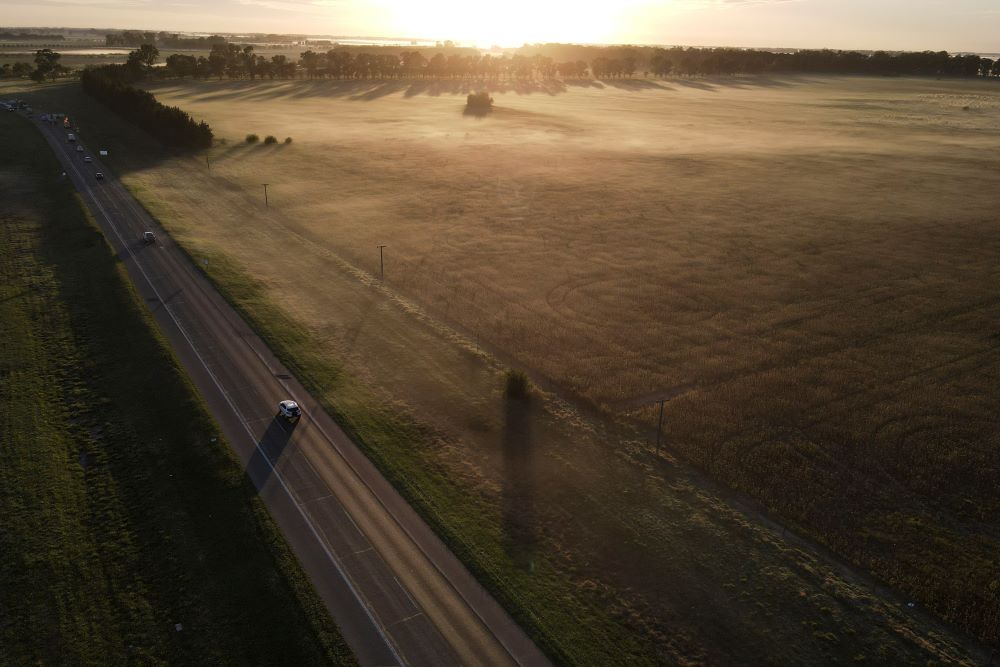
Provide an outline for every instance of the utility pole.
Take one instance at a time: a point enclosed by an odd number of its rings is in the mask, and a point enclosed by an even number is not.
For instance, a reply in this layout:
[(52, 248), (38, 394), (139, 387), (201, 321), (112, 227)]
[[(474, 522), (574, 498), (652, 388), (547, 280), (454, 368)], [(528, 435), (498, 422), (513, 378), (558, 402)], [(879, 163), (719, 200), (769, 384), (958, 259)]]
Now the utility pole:
[(268, 183), (263, 183), (265, 202), (265, 208), (269, 208), (267, 191)]
[(387, 246), (385, 245), (378, 245), (380, 253), (380, 280), (384, 281), (384, 271), (383, 250)]
[(209, 156), (207, 155), (205, 156), (206, 166), (209, 171), (210, 169), (210, 163)]

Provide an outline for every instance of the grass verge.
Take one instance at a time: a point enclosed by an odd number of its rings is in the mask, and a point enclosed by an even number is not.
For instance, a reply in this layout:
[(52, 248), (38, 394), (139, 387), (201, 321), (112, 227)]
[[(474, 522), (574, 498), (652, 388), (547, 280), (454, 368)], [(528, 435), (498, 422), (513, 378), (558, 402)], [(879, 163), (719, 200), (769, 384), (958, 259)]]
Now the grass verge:
[(353, 664), (352, 656), (251, 485), (131, 287), (123, 269), (69, 184), (54, 177), (61, 169), (42, 138), (14, 114), (0, 116), (0, 144), (6, 148), (0, 182), (0, 349), (0, 508), (5, 526), (0, 533), (0, 611), (0, 664), (107, 662)]

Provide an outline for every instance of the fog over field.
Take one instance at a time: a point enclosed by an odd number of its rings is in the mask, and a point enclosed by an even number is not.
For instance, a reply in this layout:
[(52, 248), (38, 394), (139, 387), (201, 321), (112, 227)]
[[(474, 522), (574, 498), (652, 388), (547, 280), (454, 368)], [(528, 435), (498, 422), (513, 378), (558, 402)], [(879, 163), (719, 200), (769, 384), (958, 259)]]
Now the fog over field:
[[(981, 662), (999, 640), (1000, 434), (997, 419), (1000, 224), (1000, 87), (988, 80), (784, 76), (760, 77), (537, 81), (490, 85), (495, 108), (484, 115), (466, 114), (467, 83), (444, 81), (167, 81), (148, 85), (159, 99), (211, 124), (217, 141), (211, 150), (185, 154), (164, 149), (72, 84), (3, 84), (38, 110), (70, 111), (88, 148), (110, 148), (106, 163), (237, 306), (460, 556), (567, 663), (657, 662), (783, 664)], [(541, 386), (526, 403), (503, 399), (505, 368), (524, 368)], [(664, 397), (664, 448), (655, 450), (656, 399)], [(245, 144), (247, 133), (276, 136), (277, 144)], [(385, 281), (379, 281), (379, 244), (385, 246)]]
[[(134, 182), (160, 194), (183, 242), (232, 258), (348, 368), (436, 429), (447, 446), (435, 456), (475, 484), (505, 478), (501, 462), (485, 454), (505, 422), (488, 408), (495, 380), (400, 322), (396, 330), (379, 318), (386, 305), (352, 297), (338, 287), (354, 268), (378, 276), (378, 244), (386, 244), (386, 284), (514, 366), (610, 416), (655, 425), (657, 397), (668, 394), (664, 434), (672, 451), (945, 616), (980, 636), (997, 638), (995, 567), (1000, 468), (996, 411), (1000, 173), (1000, 92), (992, 82), (919, 79), (786, 77), (524, 83), (495, 88), (495, 110), (483, 117), (463, 114), (467, 84), (425, 81), (172, 82), (153, 85), (157, 98), (207, 120), (226, 143), (211, 151), (211, 182), (199, 184), (193, 160), (168, 160)], [(584, 485), (597, 470), (577, 461), (574, 474), (536, 462), (541, 488)], [(294, 137), (290, 146), (245, 146), (241, 139), (249, 132)], [(270, 210), (261, 209), (263, 183), (269, 183)]]
[[(889, 317), (922, 319), (947, 299), (971, 299), (970, 290), (985, 289), (996, 241), (997, 159), (1000, 95), (990, 83), (837, 79), (783, 79), (739, 81), (623, 81), (576, 86), (556, 82), (496, 93), (496, 109), (488, 118), (462, 117), (462, 102), (448, 83), (365, 83), (317, 82), (160, 85), (156, 95), (205, 119), (231, 144), (215, 157), (215, 172), (250, 190), (268, 179), (275, 204), (305, 229), (369, 272), (377, 270), (376, 244), (390, 243), (390, 281), (560, 383), (600, 404), (615, 407), (652, 392), (690, 384), (715, 388), (764, 366), (796, 366), (837, 339), (847, 345), (884, 328)], [(246, 132), (294, 136), (294, 147), (251, 149), (236, 145)]]

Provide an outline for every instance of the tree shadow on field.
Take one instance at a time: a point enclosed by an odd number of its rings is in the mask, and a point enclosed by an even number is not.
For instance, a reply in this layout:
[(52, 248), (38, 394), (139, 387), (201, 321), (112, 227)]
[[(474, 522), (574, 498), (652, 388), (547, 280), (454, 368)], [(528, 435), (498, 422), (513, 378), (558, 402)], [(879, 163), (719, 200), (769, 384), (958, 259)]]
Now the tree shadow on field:
[(409, 79), (353, 80), (310, 79), (240, 81), (214, 80), (192, 81), (182, 87), (175, 85), (150, 85), (149, 90), (154, 94), (162, 92), (181, 102), (205, 102), (262, 101), (281, 99), (290, 100), (314, 98), (345, 98), (356, 101), (372, 101), (400, 92), (407, 98), (423, 95), (435, 97), (445, 95), (462, 95), (483, 90), (499, 93), (513, 92), (520, 95), (541, 94), (556, 95), (566, 91), (567, 83), (557, 79), (539, 81), (528, 80), (499, 81), (480, 79)]
[(601, 81), (608, 87), (615, 88), (623, 90), (636, 91), (656, 89), (663, 90), (673, 90), (675, 89), (656, 80), (641, 79), (610, 79)]
[(466, 105), (463, 109), (462, 116), (470, 116), (480, 118), (485, 117), (491, 114), (493, 110), (492, 106), (470, 106)]
[(558, 80), (537, 81), (533, 80), (500, 81), (482, 80), (442, 80), (429, 79), (423, 80), (410, 81), (404, 97), (408, 98), (423, 95), (435, 97), (445, 95), (466, 95), (470, 93), (483, 91), (499, 94), (514, 93), (518, 95), (544, 94), (553, 96), (566, 92), (567, 88), (565, 82)]
[(593, 79), (564, 79), (563, 82), (566, 86), (584, 88), (604, 89), (606, 86), (600, 81)]
[(538, 539), (535, 528), (535, 446), (532, 431), (535, 410), (530, 397), (519, 399), (505, 397), (504, 402), (504, 416), (501, 439), (503, 463), (502, 512), (502, 525), (505, 549), (517, 568), (530, 571), (535, 568), (534, 557)]
[(673, 82), (680, 86), (710, 92), (717, 92), (717, 87), (705, 81), (697, 79), (682, 78), (673, 80)]

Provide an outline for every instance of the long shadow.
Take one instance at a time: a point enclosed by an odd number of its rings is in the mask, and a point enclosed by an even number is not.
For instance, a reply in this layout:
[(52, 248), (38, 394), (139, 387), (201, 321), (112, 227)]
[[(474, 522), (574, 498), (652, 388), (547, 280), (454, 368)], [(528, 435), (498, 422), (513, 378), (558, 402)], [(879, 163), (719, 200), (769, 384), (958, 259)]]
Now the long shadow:
[(534, 569), (534, 556), (538, 539), (535, 528), (535, 491), (534, 444), (532, 435), (533, 405), (530, 398), (520, 399), (506, 398), (504, 406), (504, 422), (502, 431), (503, 477), (502, 500), (502, 525), (505, 548), (517, 567), (530, 571)]
[(593, 79), (564, 79), (562, 81), (564, 85), (574, 87), (589, 88), (602, 89), (606, 87), (603, 82)]
[(674, 90), (673, 88), (658, 81), (654, 81), (646, 79), (610, 79), (601, 81), (608, 87), (634, 91), (655, 89), (664, 90)]
[(682, 78), (673, 80), (673, 82), (680, 86), (711, 92), (716, 92), (716, 88), (715, 86), (703, 81), (695, 79)]
[(261, 490), (269, 480), (289, 441), (294, 431), (295, 424), (289, 423), (281, 417), (276, 415), (272, 419), (263, 435), (261, 436), (245, 470), (257, 489)]
[(463, 116), (470, 116), (482, 118), (488, 115), (492, 112), (492, 107), (474, 106), (466, 106), (463, 110)]

